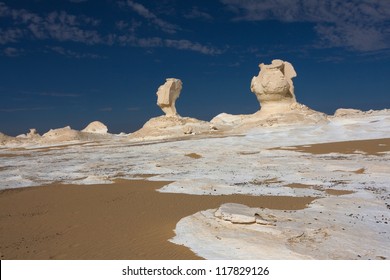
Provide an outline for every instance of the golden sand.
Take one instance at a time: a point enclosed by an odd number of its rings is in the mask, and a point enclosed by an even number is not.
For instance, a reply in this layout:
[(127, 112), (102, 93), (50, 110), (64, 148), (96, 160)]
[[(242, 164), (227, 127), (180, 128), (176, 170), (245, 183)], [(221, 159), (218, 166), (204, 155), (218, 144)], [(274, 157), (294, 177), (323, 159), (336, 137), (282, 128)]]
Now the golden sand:
[(168, 183), (140, 180), (119, 180), (111, 185), (53, 185), (0, 191), (0, 251), (1, 259), (197, 259), (199, 258), (187, 248), (167, 241), (174, 236), (174, 228), (180, 219), (202, 210), (216, 208), (225, 203), (231, 202), (245, 204), (249, 206), (291, 210), (302, 209), (315, 199), (311, 197), (287, 197), (231, 195), (219, 196), (203, 196), (180, 194), (158, 193), (156, 189)]
[[(295, 148), (294, 151), (309, 153), (314, 154), (323, 154), (334, 153), (349, 154), (362, 153), (370, 155), (379, 155), (384, 152), (390, 152), (390, 138), (385, 138), (383, 139), (363, 140), (349, 141), (326, 143), (307, 145), (297, 146), (292, 146)], [(284, 148), (272, 148), (275, 149), (286, 149)], [(291, 150), (290, 148), (287, 150)]]

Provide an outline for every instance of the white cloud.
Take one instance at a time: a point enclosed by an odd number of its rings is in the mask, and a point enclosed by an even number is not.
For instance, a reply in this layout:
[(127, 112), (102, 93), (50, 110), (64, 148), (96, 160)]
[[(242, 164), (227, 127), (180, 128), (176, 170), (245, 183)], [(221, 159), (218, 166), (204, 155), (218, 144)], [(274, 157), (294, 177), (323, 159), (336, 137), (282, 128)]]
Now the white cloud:
[(110, 112), (114, 109), (111, 107), (103, 107), (105, 108), (100, 108), (99, 111), (104, 112)]
[(158, 37), (153, 37), (141, 38), (131, 34), (131, 35), (114, 36), (116, 37), (112, 40), (115, 40), (122, 45), (128, 45), (136, 47), (149, 48), (164, 47), (177, 49), (182, 50), (187, 50), (196, 52), (208, 55), (214, 55), (221, 54), (223, 51), (217, 48), (210, 46), (204, 45), (200, 43), (182, 39), (181, 40), (165, 39)]
[(60, 41), (66, 41), (81, 42), (87, 44), (93, 44), (100, 43), (102, 39), (99, 33), (93, 28), (88, 28), (85, 26), (95, 27), (99, 22), (98, 20), (84, 16), (77, 16), (69, 14), (63, 11), (59, 12), (55, 11), (48, 14), (47, 16), (43, 17), (23, 9), (13, 9), (0, 2), (0, 16), (12, 18), (14, 20), (13, 27), (6, 30), (0, 29), (0, 44), (5, 44), (9, 42), (16, 42), (24, 36), (28, 34), (35, 39), (54, 39)]
[(91, 58), (95, 59), (98, 58), (102, 58), (102, 57), (96, 54), (90, 53), (81, 53), (77, 52), (58, 46), (51, 46), (47, 48), (57, 53), (65, 56), (79, 59), (86, 58)]
[(163, 31), (167, 33), (173, 34), (177, 32), (177, 31), (181, 29), (177, 26), (161, 19), (144, 6), (141, 4), (128, 0), (126, 4), (141, 16), (148, 20)]
[[(0, 28), (0, 44), (5, 45), (11, 43), (16, 43), (24, 39), (47, 40), (53, 40), (59, 42), (76, 42), (91, 45), (101, 44), (114, 45), (129, 46), (145, 48), (159, 48), (163, 47), (181, 50), (187, 50), (209, 55), (214, 55), (222, 53), (222, 50), (215, 47), (184, 39), (171, 39), (160, 37), (143, 37), (136, 34), (136, 32), (142, 23), (135, 20), (128, 22), (121, 20), (116, 22), (116, 32), (106, 34), (102, 34), (96, 27), (101, 21), (81, 15), (73, 15), (63, 11), (54, 11), (44, 15), (39, 15), (23, 9), (13, 9), (0, 2), (0, 16), (9, 18), (13, 20), (13, 24), (8, 29), (4, 30)], [(124, 4), (131, 8), (150, 23), (154, 24), (160, 29), (167, 33), (176, 33), (180, 28), (161, 19), (141, 4), (129, 0), (120, 4), (122, 8)], [(100, 56), (89, 53), (80, 53), (57, 46), (46, 46), (52, 51), (65, 56), (77, 58), (97, 58)], [(203, 13), (197, 8), (192, 10), (193, 16), (208, 18), (207, 14)], [(6, 53), (10, 56), (14, 50), (8, 49)]]
[(209, 14), (201, 10), (197, 7), (193, 7), (190, 11), (184, 14), (184, 17), (190, 19), (196, 19), (211, 20), (214, 18)]
[(315, 30), (319, 36), (322, 47), (343, 47), (359, 51), (374, 51), (387, 48), (390, 48), (389, 22), (390, 16), (390, 1), (380, 0), (352, 0), (348, 1), (340, 0), (265, 0), (261, 1), (245, 0), (219, 0), (223, 3), (233, 12), (236, 14), (235, 20), (255, 21), (272, 20), (277, 20), (285, 22), (310, 22), (316, 25)]
[(188, 40), (175, 40), (167, 39), (164, 41), (166, 46), (169, 47), (178, 49), (183, 50), (189, 50), (197, 52), (204, 54), (211, 55), (221, 54), (222, 52), (223, 51), (216, 48), (204, 45), (201, 44), (197, 42), (192, 42)]
[(14, 112), (29, 111), (36, 111), (49, 110), (54, 108), (52, 107), (30, 107), (32, 108), (26, 107), (21, 107), (17, 108), (0, 108), (0, 112), (6, 112), (10, 113)]
[(43, 93), (38, 94), (42, 96), (59, 97), (72, 97), (72, 98), (76, 97), (80, 97), (80, 95), (78, 94), (71, 93), (55, 92), (41, 92)]
[(23, 50), (11, 47), (8, 47), (3, 50), (4, 55), (10, 57), (15, 57), (21, 55), (21, 54)]
[(4, 30), (0, 28), (0, 44), (4, 44), (3, 45), (10, 43), (14, 43), (16, 42), (21, 38), (22, 38), (24, 33), (22, 29), (18, 28), (11, 28)]

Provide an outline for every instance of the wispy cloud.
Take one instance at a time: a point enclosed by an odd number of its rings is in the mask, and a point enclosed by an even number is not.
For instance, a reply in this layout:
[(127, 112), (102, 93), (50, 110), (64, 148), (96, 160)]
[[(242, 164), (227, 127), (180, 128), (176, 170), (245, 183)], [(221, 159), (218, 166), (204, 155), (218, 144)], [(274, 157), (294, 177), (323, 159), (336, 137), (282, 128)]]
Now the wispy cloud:
[(54, 108), (52, 107), (20, 107), (18, 108), (0, 108), (0, 112), (12, 113), (13, 112), (30, 111), (37, 111), (50, 110)]
[(131, 34), (132, 35), (124, 35), (116, 37), (116, 40), (122, 45), (130, 45), (135, 47), (150, 48), (164, 47), (168, 48), (172, 48), (182, 50), (186, 50), (196, 52), (207, 55), (217, 55), (223, 53), (223, 50), (212, 46), (202, 44), (198, 42), (194, 42), (189, 40), (183, 39), (176, 40), (172, 39), (165, 39), (158, 37), (141, 38)]
[(10, 57), (15, 57), (20, 56), (23, 52), (23, 50), (22, 49), (18, 49), (13, 47), (8, 47), (4, 49), (3, 52), (4, 55)]
[(180, 30), (180, 29), (181, 28), (174, 24), (172, 24), (158, 17), (152, 12), (144, 6), (143, 5), (133, 1), (127, 0), (127, 5), (131, 8), (138, 14), (149, 21), (154, 25), (158, 27), (163, 31), (167, 33), (173, 34)]
[(99, 110), (99, 111), (104, 112), (110, 112), (114, 109), (111, 107), (105, 107), (100, 109)]
[(187, 40), (175, 40), (167, 39), (164, 41), (166, 46), (169, 47), (178, 49), (183, 50), (189, 50), (198, 52), (204, 54), (210, 55), (214, 55), (221, 54), (223, 51), (219, 49), (212, 47), (200, 44), (201, 43), (194, 42)]
[(0, 17), (5, 17), (13, 20), (13, 26), (5, 30), (0, 29), (0, 44), (6, 44), (10, 42), (16, 42), (26, 36), (41, 40), (44, 39), (52, 39), (60, 41), (67, 41), (80, 42), (91, 45), (102, 42), (102, 39), (100, 35), (94, 27), (98, 25), (99, 21), (95, 19), (81, 15), (77, 16), (69, 14), (63, 11), (60, 12), (54, 11), (44, 16), (39, 15), (23, 9), (13, 9), (0, 2)]
[(69, 93), (55, 92), (43, 92), (38, 94), (42, 96), (59, 97), (69, 97), (73, 98), (80, 97), (80, 94)]
[(65, 56), (79, 59), (86, 58), (94, 58), (92, 59), (102, 58), (101, 56), (96, 54), (90, 53), (81, 53), (77, 52), (58, 46), (48, 46), (47, 48), (57, 53)]
[[(186, 50), (208, 55), (213, 55), (222, 54), (222, 50), (209, 44), (194, 41), (183, 38), (178, 39), (176, 33), (181, 30), (178, 26), (163, 20), (143, 5), (129, 0), (125, 2), (121, 2), (120, 6), (130, 8), (146, 20), (148, 24), (152, 24), (165, 33), (160, 36), (142, 36), (142, 34), (137, 34), (139, 27), (146, 23), (133, 19), (130, 21), (119, 20), (115, 24), (114, 30), (105, 34), (99, 29), (100, 21), (96, 19), (82, 15), (76, 15), (70, 14), (64, 11), (53, 11), (43, 15), (31, 12), (24, 9), (15, 9), (8, 6), (0, 1), (0, 18), (4, 17), (12, 23), (5, 29), (0, 28), (0, 45), (4, 45), (9, 48), (3, 50), (3, 54), (9, 56), (16, 55), (16, 50), (15, 46), (6, 46), (9, 44), (15, 44), (19, 43), (23, 40), (44, 40), (50, 42), (51, 46), (46, 46), (46, 48), (61, 55), (74, 58), (100, 58), (100, 56), (92, 53), (81, 53), (62, 47), (54, 45), (60, 42), (75, 42), (87, 45), (113, 45), (128, 46), (144, 48), (171, 48), (179, 50)], [(203, 12), (197, 8), (193, 8), (187, 16), (194, 17), (201, 17), (210, 19), (207, 13)], [(175, 38), (166, 37), (175, 34)]]
[(129, 111), (138, 111), (141, 109), (138, 107), (130, 107), (126, 109)]
[(235, 20), (240, 21), (252, 21), (275, 20), (286, 22), (310, 22), (315, 24), (315, 29), (320, 39), (319, 47), (342, 47), (357, 51), (374, 51), (387, 48), (390, 48), (390, 29), (388, 24), (390, 16), (390, 1), (376, 0), (351, 0), (347, 1), (341, 0), (265, 0), (261, 1), (245, 0), (219, 0), (223, 3), (236, 15)]
[(10, 43), (14, 43), (18, 41), (19, 39), (23, 37), (23, 30), (19, 28), (13, 28), (5, 29), (0, 28), (0, 44), (3, 45)]
[(206, 12), (201, 10), (197, 7), (192, 7), (191, 10), (184, 14), (184, 17), (190, 19), (197, 19), (208, 20), (212, 20), (213, 18), (210, 14)]

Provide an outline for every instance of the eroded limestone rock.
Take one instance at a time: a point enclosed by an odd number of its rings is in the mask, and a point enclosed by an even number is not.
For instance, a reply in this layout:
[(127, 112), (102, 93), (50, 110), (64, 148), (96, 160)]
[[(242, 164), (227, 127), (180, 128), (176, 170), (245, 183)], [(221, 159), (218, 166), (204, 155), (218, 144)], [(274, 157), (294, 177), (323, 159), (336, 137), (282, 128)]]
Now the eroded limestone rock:
[(59, 142), (77, 140), (81, 139), (80, 138), (80, 132), (76, 130), (71, 129), (70, 125), (65, 127), (63, 128), (54, 129), (50, 129), (47, 133), (43, 134), (42, 139), (44, 143)]
[(93, 133), (101, 134), (105, 134), (109, 131), (108, 130), (107, 126), (102, 123), (98, 121), (93, 121), (86, 127), (82, 130), (82, 132)]
[(256, 96), (260, 104), (263, 111), (266, 110), (280, 111), (281, 106), (287, 107), (296, 102), (292, 78), (296, 77), (297, 75), (292, 65), (288, 62), (277, 59), (274, 59), (270, 65), (266, 65), (263, 63), (259, 64), (260, 70), (259, 75), (252, 78), (251, 85), (251, 90)]
[(340, 108), (336, 110), (334, 114), (335, 117), (341, 117), (357, 115), (362, 115), (364, 112), (360, 110), (356, 109), (350, 109)]
[(172, 78), (168, 78), (164, 84), (159, 87), (157, 93), (156, 93), (158, 97), (157, 100), (157, 104), (167, 116), (178, 116), (175, 106), (176, 99), (179, 97), (182, 87), (182, 83), (180, 79)]
[(242, 204), (230, 203), (225, 203), (218, 208), (214, 214), (214, 216), (218, 218), (223, 220), (228, 221), (234, 224), (250, 224), (255, 223), (265, 225), (275, 225), (276, 220), (274, 216), (269, 215), (265, 214), (263, 210), (258, 208), (252, 208)]

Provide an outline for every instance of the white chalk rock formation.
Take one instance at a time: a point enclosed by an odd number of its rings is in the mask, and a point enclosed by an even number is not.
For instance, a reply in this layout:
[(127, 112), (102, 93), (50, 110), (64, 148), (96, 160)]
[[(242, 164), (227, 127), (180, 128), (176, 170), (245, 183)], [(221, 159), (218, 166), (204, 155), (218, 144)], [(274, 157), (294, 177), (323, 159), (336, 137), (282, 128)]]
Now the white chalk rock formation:
[(40, 135), (35, 128), (31, 128), (29, 132), (26, 136), (28, 137), (26, 138), (36, 138), (40, 137)]
[(43, 134), (42, 138), (42, 142), (46, 143), (59, 142), (69, 141), (76, 140), (80, 140), (80, 132), (76, 130), (72, 130), (70, 126), (67, 126), (63, 128), (54, 129), (50, 129), (47, 133)]
[(181, 80), (173, 78), (168, 78), (165, 83), (158, 88), (157, 95), (157, 105), (162, 109), (165, 114), (164, 116), (156, 117), (151, 119), (147, 122), (144, 125), (141, 129), (131, 134), (128, 138), (133, 139), (150, 140), (175, 138), (192, 135), (208, 133), (215, 130), (215, 128), (211, 126), (209, 122), (202, 121), (194, 118), (186, 117), (181, 117), (176, 110), (175, 103), (180, 94), (182, 88), (182, 84)]
[(162, 116), (153, 118), (147, 121), (141, 129), (129, 135), (130, 139), (150, 140), (165, 139), (174, 138), (178, 138), (186, 136), (203, 134), (208, 133), (214, 130), (214, 128), (210, 126), (210, 122), (203, 121), (193, 118), (188, 117), (172, 116)]
[(280, 111), (283, 108), (296, 102), (292, 78), (296, 77), (297, 75), (292, 65), (288, 62), (277, 59), (272, 61), (272, 64), (268, 65), (262, 63), (259, 65), (260, 69), (258, 76), (253, 77), (251, 83), (251, 90), (256, 96), (261, 106), (262, 110)]
[(175, 106), (176, 101), (179, 96), (182, 89), (182, 83), (180, 79), (172, 78), (167, 78), (165, 83), (158, 88), (157, 95), (157, 104), (166, 115), (167, 116), (178, 116)]
[(86, 127), (81, 131), (84, 132), (91, 133), (102, 134), (107, 134), (108, 130), (107, 126), (102, 123), (98, 121), (93, 121)]
[(297, 75), (292, 65), (288, 62), (276, 59), (269, 66), (262, 63), (259, 65), (260, 69), (258, 76), (253, 77), (251, 83), (251, 90), (256, 96), (260, 104), (261, 108), (258, 112), (250, 115), (232, 115), (223, 113), (213, 118), (210, 122), (220, 130), (233, 130), (240, 133), (256, 127), (284, 125), (294, 123), (319, 123), (328, 121), (327, 116), (324, 114), (313, 110), (304, 105), (297, 102), (294, 90), (294, 86), (292, 80)]
[(29, 132), (26, 134), (22, 134), (15, 137), (19, 138), (34, 139), (41, 137), (40, 136), (39, 134), (38, 134), (36, 129), (35, 128), (31, 128)]
[(5, 145), (9, 143), (10, 142), (15, 139), (15, 138), (4, 134), (0, 132), (0, 145)]
[(350, 109), (340, 108), (336, 110), (334, 114), (334, 117), (344, 117), (356, 115), (362, 115), (364, 112), (360, 110), (356, 109)]

